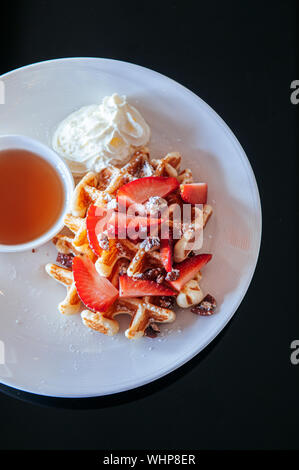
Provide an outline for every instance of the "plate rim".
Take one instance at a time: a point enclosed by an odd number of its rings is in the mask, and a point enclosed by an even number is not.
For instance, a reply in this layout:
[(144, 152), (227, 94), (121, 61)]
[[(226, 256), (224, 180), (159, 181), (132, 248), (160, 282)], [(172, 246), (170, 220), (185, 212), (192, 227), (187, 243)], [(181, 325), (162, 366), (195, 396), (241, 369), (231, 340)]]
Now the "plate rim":
[(255, 175), (249, 160), (243, 148), (234, 133), (219, 114), (197, 94), (175, 80), (161, 73), (140, 65), (116, 59), (83, 56), (81, 57), (70, 57), (51, 59), (32, 63), (17, 68), (0, 75), (0, 80), (15, 74), (25, 69), (29, 69), (54, 63), (65, 62), (77, 62), (84, 61), (114, 63), (119, 63), (123, 66), (128, 66), (159, 77), (171, 81), (174, 86), (180, 89), (198, 102), (223, 129), (226, 135), (236, 149), (238, 155), (247, 171), (246, 172), (249, 182), (252, 187), (253, 200), (255, 208), (254, 216), (257, 228), (255, 236), (256, 250), (254, 254), (254, 259), (245, 284), (238, 299), (227, 318), (214, 330), (198, 348), (190, 350), (185, 354), (183, 359), (178, 361), (166, 370), (160, 369), (149, 377), (137, 380), (132, 384), (126, 382), (119, 386), (117, 392), (111, 384), (110, 389), (103, 392), (91, 393), (77, 393), (75, 394), (38, 392), (27, 387), (19, 387), (11, 383), (0, 378), (0, 383), (16, 390), (39, 396), (58, 398), (87, 398), (114, 395), (141, 387), (157, 380), (171, 373), (185, 364), (195, 357), (211, 343), (228, 324), (238, 309), (244, 298), (248, 290), (255, 272), (260, 253), (262, 234), (262, 211), (260, 195)]

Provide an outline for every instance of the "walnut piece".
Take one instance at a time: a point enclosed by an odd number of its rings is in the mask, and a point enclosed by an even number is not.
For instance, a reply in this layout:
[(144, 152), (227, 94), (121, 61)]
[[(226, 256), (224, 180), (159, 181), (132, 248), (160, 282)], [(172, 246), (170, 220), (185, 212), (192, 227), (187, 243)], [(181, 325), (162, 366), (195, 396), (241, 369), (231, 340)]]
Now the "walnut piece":
[(164, 281), (165, 277), (165, 272), (163, 268), (152, 268), (147, 270), (142, 273), (137, 273), (139, 274), (133, 277), (144, 280), (156, 281), (157, 283), (161, 283)]
[(202, 316), (208, 316), (213, 315), (217, 304), (215, 298), (209, 294), (207, 294), (201, 302), (197, 305), (192, 308), (191, 307), (191, 312)]
[(146, 252), (150, 252), (151, 251), (159, 248), (160, 246), (160, 239), (157, 237), (147, 237), (146, 239), (141, 242), (140, 247), (142, 249)]
[(155, 323), (151, 323), (146, 329), (144, 333), (145, 336), (152, 338), (156, 338), (160, 331), (159, 327)]
[(73, 254), (68, 254), (58, 253), (57, 259), (56, 260), (58, 263), (66, 268), (71, 269), (74, 256)]
[(173, 281), (178, 279), (180, 275), (180, 273), (178, 269), (172, 269), (172, 271), (167, 273), (166, 277), (165, 278), (166, 281)]
[(175, 297), (173, 296), (158, 296), (157, 299), (159, 306), (163, 308), (172, 309), (175, 307)]
[(103, 232), (97, 236), (98, 240), (99, 246), (105, 251), (109, 250), (109, 241), (108, 236), (107, 234)]

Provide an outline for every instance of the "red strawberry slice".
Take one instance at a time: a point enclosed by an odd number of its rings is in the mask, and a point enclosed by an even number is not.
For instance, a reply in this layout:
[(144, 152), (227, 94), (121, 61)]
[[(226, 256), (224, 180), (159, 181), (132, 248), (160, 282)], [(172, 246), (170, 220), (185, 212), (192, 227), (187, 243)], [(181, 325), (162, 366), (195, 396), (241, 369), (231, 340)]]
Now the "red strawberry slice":
[(102, 312), (107, 310), (114, 302), (118, 296), (118, 291), (108, 279), (99, 275), (96, 270), (94, 265), (88, 257), (75, 257), (73, 261), (73, 274), (76, 287), (79, 297), (87, 308), (96, 312)]
[(107, 212), (101, 208), (91, 205), (88, 210), (86, 220), (87, 235), (90, 246), (95, 254), (100, 257), (102, 250), (99, 244), (98, 238), (97, 236), (105, 230), (106, 226), (105, 222), (103, 223), (98, 223), (102, 220), (107, 216)]
[(136, 297), (152, 295), (155, 296), (172, 296), (177, 294), (173, 290), (161, 284), (156, 283), (155, 281), (143, 280), (138, 280), (128, 276), (124, 275), (119, 277), (119, 293), (120, 297)]
[(128, 206), (132, 204), (142, 204), (147, 201), (150, 197), (157, 196), (162, 198), (166, 196), (179, 187), (179, 184), (176, 178), (172, 177), (167, 177), (151, 176), (134, 180), (126, 184), (119, 189), (117, 195), (118, 201), (121, 206)]
[(167, 282), (175, 289), (180, 291), (183, 286), (190, 280), (194, 278), (194, 277), (201, 268), (211, 260), (212, 256), (211, 254), (200, 254), (186, 259), (182, 262), (174, 265), (173, 269), (179, 270), (179, 276), (176, 280)]
[(167, 272), (171, 272), (172, 270), (172, 257), (173, 259), (172, 252), (172, 241), (170, 237), (168, 239), (162, 238), (161, 237), (160, 246), (160, 255), (163, 265)]
[(193, 183), (191, 184), (184, 184), (180, 185), (180, 193), (183, 200), (191, 204), (206, 204), (207, 202), (207, 193), (208, 187), (207, 183)]
[(140, 234), (143, 239), (142, 235), (155, 231), (161, 222), (161, 219), (154, 218), (150, 218), (138, 216), (134, 217), (133, 216), (129, 216), (124, 213), (118, 212), (120, 213), (113, 213), (110, 218), (107, 227), (108, 237), (112, 238), (117, 235), (120, 238), (126, 238), (127, 236), (132, 239), (137, 239)]

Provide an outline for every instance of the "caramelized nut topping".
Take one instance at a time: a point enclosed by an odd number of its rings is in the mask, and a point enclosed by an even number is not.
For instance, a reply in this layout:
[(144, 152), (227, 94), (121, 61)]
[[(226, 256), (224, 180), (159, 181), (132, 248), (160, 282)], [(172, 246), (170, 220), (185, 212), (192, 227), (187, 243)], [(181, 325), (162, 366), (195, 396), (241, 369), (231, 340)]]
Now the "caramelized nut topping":
[(191, 307), (191, 312), (202, 316), (208, 316), (213, 315), (216, 307), (216, 301), (214, 297), (209, 294), (207, 294), (201, 302), (197, 305), (192, 308)]
[(162, 297), (158, 297), (157, 299), (160, 307), (169, 309), (173, 309), (175, 306), (175, 297), (173, 296), (160, 296)]
[[(154, 281), (158, 282), (159, 283), (163, 282), (165, 277), (164, 272), (165, 272), (163, 268), (151, 268), (142, 273), (140, 273), (136, 276), (139, 279)], [(158, 280), (159, 278), (159, 282)]]
[(165, 278), (166, 281), (173, 281), (178, 279), (180, 274), (179, 272), (180, 271), (176, 269), (172, 269), (172, 271), (167, 273), (166, 277)]
[(74, 256), (73, 254), (68, 254), (58, 253), (58, 255), (56, 261), (63, 266), (69, 269), (73, 268), (72, 267), (72, 264)]
[(121, 267), (119, 272), (119, 276), (126, 275), (127, 273), (127, 265), (126, 267), (125, 265)]
[(109, 250), (109, 240), (107, 234), (103, 233), (101, 233), (98, 237), (99, 246), (105, 251)]
[(140, 244), (140, 248), (143, 249), (144, 249), (145, 252), (149, 252), (152, 251), (152, 250), (160, 247), (160, 241), (158, 237), (148, 237)]
[(152, 338), (156, 338), (160, 331), (159, 327), (155, 323), (151, 323), (146, 329), (144, 333), (145, 336)]

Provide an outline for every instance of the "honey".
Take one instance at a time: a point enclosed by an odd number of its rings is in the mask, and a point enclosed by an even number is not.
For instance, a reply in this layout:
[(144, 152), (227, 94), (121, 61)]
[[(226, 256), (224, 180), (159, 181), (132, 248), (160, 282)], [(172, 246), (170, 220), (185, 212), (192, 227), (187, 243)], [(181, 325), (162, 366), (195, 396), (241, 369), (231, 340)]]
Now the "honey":
[(65, 197), (63, 184), (58, 174), (53, 166), (38, 155), (29, 151), (21, 149), (0, 150), (0, 244), (11, 245), (21, 244), (32, 241), (38, 238), (50, 229), (58, 219), (62, 211)]

